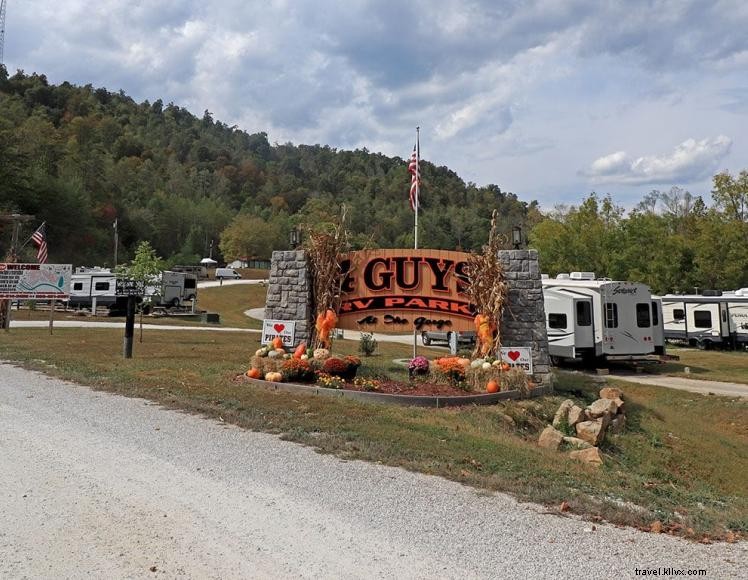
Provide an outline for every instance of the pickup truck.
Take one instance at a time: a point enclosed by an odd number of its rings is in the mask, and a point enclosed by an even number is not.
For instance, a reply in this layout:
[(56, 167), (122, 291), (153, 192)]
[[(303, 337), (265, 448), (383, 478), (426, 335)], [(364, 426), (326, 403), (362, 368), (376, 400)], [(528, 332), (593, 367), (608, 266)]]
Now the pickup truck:
[(458, 344), (474, 344), (476, 339), (476, 335), (475, 331), (422, 331), (421, 336), (423, 345), (428, 346), (435, 342), (443, 342), (449, 344), (450, 336), (453, 332), (457, 332), (457, 338)]

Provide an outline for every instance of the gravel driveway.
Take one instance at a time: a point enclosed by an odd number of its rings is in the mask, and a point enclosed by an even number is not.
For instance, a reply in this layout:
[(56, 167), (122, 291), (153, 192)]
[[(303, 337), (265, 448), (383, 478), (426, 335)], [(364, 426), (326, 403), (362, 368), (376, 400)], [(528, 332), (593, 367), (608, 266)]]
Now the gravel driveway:
[(636, 568), (706, 569), (708, 578), (745, 578), (746, 543), (703, 546), (670, 537), (599, 525), (542, 513), (543, 507), (519, 503), (501, 493), (488, 495), (443, 479), (357, 461), (347, 462), (266, 434), (249, 432), (217, 422), (160, 408), (150, 402), (94, 391), (0, 363), (0, 578), (67, 578), (180, 577), (219, 578), (636, 578)]

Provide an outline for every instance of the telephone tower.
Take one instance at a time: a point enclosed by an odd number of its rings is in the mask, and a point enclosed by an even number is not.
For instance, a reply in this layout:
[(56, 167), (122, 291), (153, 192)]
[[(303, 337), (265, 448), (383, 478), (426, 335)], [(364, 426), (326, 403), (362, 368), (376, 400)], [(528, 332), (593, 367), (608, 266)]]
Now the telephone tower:
[(4, 46), (5, 26), (6, 4), (6, 0), (0, 0), (0, 65), (4, 64)]

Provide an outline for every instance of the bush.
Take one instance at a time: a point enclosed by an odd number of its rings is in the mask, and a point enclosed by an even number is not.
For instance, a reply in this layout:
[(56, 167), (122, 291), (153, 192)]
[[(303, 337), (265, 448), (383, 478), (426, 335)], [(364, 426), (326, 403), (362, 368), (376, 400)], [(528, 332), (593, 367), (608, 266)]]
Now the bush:
[(286, 381), (312, 382), (316, 377), (315, 372), (311, 365), (305, 360), (301, 360), (293, 358), (285, 360), (281, 366), (281, 373)]
[(378, 346), (378, 341), (374, 338), (373, 333), (366, 332), (362, 332), (360, 337), (358, 349), (359, 353), (363, 356), (371, 356), (375, 353)]

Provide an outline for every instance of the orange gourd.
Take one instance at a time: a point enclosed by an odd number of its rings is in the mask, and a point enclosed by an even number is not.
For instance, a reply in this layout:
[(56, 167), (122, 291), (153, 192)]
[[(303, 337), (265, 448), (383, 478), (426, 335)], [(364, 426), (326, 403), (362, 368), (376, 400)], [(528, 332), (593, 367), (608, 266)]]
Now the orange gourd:
[(282, 349), (284, 348), (283, 341), (281, 337), (277, 336), (272, 340), (271, 344), (273, 348), (274, 349), (279, 350), (277, 349)]
[(501, 370), (503, 371), (507, 371), (511, 368), (509, 364), (505, 362), (502, 362), (501, 365)]
[(298, 359), (300, 359), (302, 355), (306, 354), (306, 342), (303, 342), (298, 345), (293, 354), (293, 358)]
[(494, 380), (489, 380), (486, 387), (486, 391), (489, 393), (495, 393), (499, 392), (499, 384)]
[(254, 367), (251, 367), (246, 373), (246, 374), (249, 378), (258, 379), (261, 377), (261, 372), (258, 368)]

